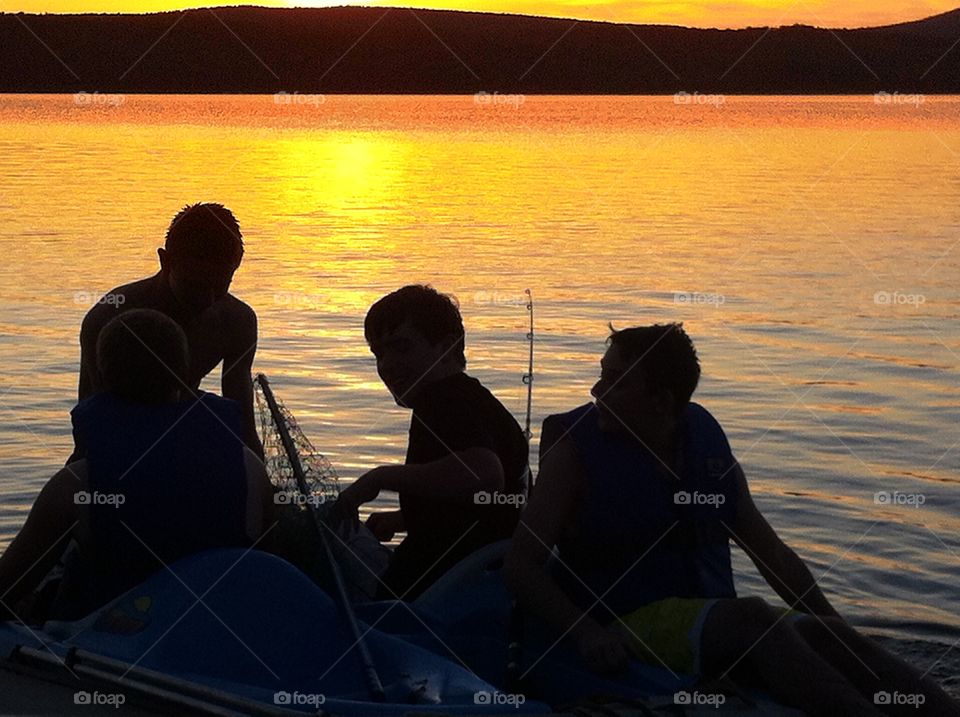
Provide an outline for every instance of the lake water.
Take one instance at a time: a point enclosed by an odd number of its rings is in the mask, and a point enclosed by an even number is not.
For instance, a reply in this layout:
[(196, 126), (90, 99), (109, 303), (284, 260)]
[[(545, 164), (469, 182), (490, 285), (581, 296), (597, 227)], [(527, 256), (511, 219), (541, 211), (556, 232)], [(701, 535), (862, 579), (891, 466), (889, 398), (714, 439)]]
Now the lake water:
[[(379, 383), (361, 331), (365, 310), (379, 296), (408, 282), (428, 282), (459, 297), (467, 329), (469, 372), (486, 382), (522, 422), (526, 404), (526, 288), (533, 292), (535, 313), (534, 460), (542, 418), (588, 401), (609, 322), (618, 326), (681, 319), (698, 346), (704, 375), (696, 398), (720, 419), (748, 475), (756, 501), (783, 538), (805, 559), (836, 606), (856, 624), (895, 637), (902, 652), (943, 679), (960, 675), (960, 586), (960, 296), (960, 98), (794, 98), (400, 97), (7, 96), (0, 96), (0, 345), (0, 549), (20, 527), (38, 489), (71, 452), (69, 411), (76, 397), (79, 320), (100, 293), (157, 269), (156, 250), (173, 215), (185, 204), (203, 200), (224, 202), (240, 219), (248, 252), (232, 289), (259, 313), (261, 337), (256, 364), (347, 482), (374, 465), (403, 460), (408, 418)], [(737, 589), (769, 595), (756, 571), (737, 551)]]

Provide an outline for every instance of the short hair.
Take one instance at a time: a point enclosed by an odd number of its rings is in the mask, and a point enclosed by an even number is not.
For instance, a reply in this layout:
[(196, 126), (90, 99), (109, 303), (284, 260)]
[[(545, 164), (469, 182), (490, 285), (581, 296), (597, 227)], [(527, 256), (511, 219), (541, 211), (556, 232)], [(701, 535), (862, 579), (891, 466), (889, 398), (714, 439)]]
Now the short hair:
[(158, 311), (150, 309), (132, 309), (120, 314), (107, 323), (99, 333), (97, 341), (97, 365), (103, 388), (126, 400), (137, 403), (160, 403), (169, 401), (174, 392), (186, 385), (189, 363), (188, 343), (184, 331), (173, 319)]
[(231, 211), (219, 203), (197, 203), (185, 206), (173, 219), (166, 233), (165, 248), (172, 257), (210, 261), (222, 265), (239, 266), (244, 252), (242, 236), (238, 222)]
[(690, 338), (684, 330), (682, 323), (672, 323), (664, 325), (643, 326), (617, 330), (610, 324), (611, 333), (607, 341), (610, 346), (616, 346), (630, 364), (639, 366), (643, 376), (654, 389), (661, 388), (669, 389), (673, 395), (678, 408), (685, 406), (689, 401), (697, 386), (701, 372), (696, 351)]
[(427, 339), (435, 343), (447, 336), (454, 336), (457, 340), (454, 357), (462, 368), (466, 366), (465, 353), (465, 332), (458, 302), (453, 296), (441, 293), (428, 285), (407, 285), (383, 297), (373, 304), (367, 313), (364, 324), (364, 333), (368, 344), (377, 337), (394, 330), (407, 320)]

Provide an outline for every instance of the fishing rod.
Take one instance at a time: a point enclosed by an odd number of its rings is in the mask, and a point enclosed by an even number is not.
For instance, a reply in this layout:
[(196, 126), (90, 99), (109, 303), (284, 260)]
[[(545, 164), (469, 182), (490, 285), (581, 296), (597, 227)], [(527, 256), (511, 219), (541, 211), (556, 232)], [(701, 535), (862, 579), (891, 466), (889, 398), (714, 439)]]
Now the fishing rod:
[(355, 642), (371, 699), (376, 702), (384, 702), (386, 698), (382, 684), (349, 599), (344, 579), (324, 531), (329, 529), (325, 524), (314, 501), (309, 500), (311, 496), (306, 477), (298, 452), (268, 381), (267, 377), (261, 373), (257, 378), (293, 472), (299, 490), (306, 500), (332, 573), (337, 598)]
[[(506, 688), (513, 693), (521, 691), (522, 647), (524, 628), (523, 611), (515, 598), (511, 605), (510, 618), (508, 628), (508, 639), (506, 673)], [(534, 374), (534, 310), (532, 292), (528, 287), (525, 291), (527, 298), (526, 308), (529, 319), (529, 329), (526, 335), (529, 347), (527, 372), (521, 378), (527, 389), (527, 401), (524, 434), (529, 447), (532, 436), (531, 426), (532, 412), (532, 393)], [(527, 476), (527, 499), (532, 494), (533, 486), (532, 476), (528, 467)]]
[[(534, 374), (534, 310), (532, 294), (531, 290), (528, 288), (524, 290), (527, 297), (526, 309), (529, 316), (529, 330), (526, 335), (529, 347), (528, 368), (527, 372), (523, 375), (522, 380), (527, 387), (527, 400), (524, 435), (528, 442), (528, 446), (532, 436), (531, 426), (532, 406), (532, 393)], [(528, 492), (532, 485), (532, 480), (528, 487)]]

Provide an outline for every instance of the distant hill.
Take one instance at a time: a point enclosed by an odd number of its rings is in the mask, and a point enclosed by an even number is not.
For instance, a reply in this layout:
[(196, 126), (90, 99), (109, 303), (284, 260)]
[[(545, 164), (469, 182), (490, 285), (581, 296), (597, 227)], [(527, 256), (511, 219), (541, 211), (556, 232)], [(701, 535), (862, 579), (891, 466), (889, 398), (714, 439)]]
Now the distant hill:
[(958, 9), (920, 20), (892, 25), (877, 29), (899, 32), (903, 32), (924, 35), (934, 37), (949, 37), (952, 42), (960, 38), (960, 9)]
[(360, 7), (301, 9), (234, 7), (139, 15), (58, 15), (0, 14), (0, 92), (77, 92), (236, 93), (476, 93), (656, 94), (677, 92), (774, 94), (889, 93), (960, 93), (960, 47), (951, 47), (960, 35), (960, 10), (913, 23), (871, 29), (827, 30), (803, 26), (733, 30), (704, 30), (670, 26), (632, 25), (501, 14)]

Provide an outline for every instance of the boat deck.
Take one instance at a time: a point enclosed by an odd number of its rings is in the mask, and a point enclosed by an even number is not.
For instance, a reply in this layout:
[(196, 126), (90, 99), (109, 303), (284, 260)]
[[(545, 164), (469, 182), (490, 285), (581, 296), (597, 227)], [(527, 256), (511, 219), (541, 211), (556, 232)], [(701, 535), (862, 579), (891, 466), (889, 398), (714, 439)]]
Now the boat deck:
[(66, 685), (46, 681), (0, 667), (0, 715), (82, 715), (88, 717), (104, 717), (109, 714), (115, 717), (119, 714), (129, 717), (147, 716), (161, 714), (128, 700), (121, 706), (122, 713), (112, 704), (95, 705), (91, 704), (79, 704), (75, 698), (79, 690)]
[[(0, 715), (59, 715), (87, 717), (101, 717), (121, 715), (125, 717), (148, 717), (160, 714), (182, 713), (182, 709), (165, 709), (159, 705), (150, 706), (140, 700), (129, 699), (119, 708), (109, 704), (100, 705), (78, 704), (74, 699), (78, 691), (71, 686), (45, 681), (31, 675), (19, 673), (0, 666)], [(784, 708), (767, 707), (745, 711), (729, 706), (718, 708), (691, 709), (685, 714), (715, 717), (739, 715), (746, 717), (796, 717), (802, 713)], [(641, 709), (610, 705), (606, 710), (577, 712), (577, 714), (616, 715), (620, 717), (638, 717), (644, 713)], [(570, 713), (550, 713), (543, 717), (575, 717)], [(416, 714), (416, 707), (411, 705), (411, 713)], [(226, 710), (220, 714), (238, 714)], [(503, 717), (512, 717), (513, 713), (507, 713)], [(664, 711), (664, 715), (676, 712)], [(430, 717), (441, 717), (435, 713)]]

